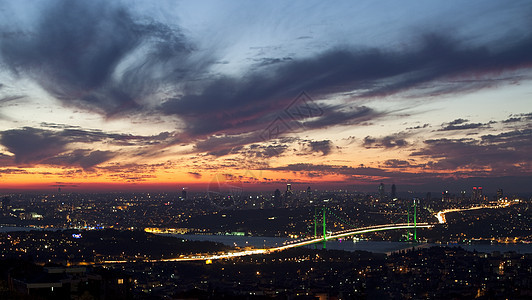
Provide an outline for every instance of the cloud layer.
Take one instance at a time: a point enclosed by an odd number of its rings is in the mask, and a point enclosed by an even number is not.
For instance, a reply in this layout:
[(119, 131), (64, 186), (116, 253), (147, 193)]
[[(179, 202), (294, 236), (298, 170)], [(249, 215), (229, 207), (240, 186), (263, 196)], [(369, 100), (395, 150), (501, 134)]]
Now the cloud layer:
[[(313, 178), (330, 175), (369, 180), (404, 178), (417, 182), (453, 177), (530, 176), (530, 123), (532, 119), (528, 109), (502, 118), (481, 118), (469, 112), (456, 112), (439, 121), (425, 120), (386, 132), (374, 128), (381, 122), (404, 118), (410, 121), (418, 116), (408, 115), (417, 107), (445, 97), (472, 94), (480, 90), (529, 82), (532, 78), (532, 34), (526, 30), (493, 34), (473, 26), (464, 31), (441, 29), (436, 20), (399, 33), (387, 27), (401, 43), (384, 40), (368, 46), (345, 31), (335, 27), (334, 38), (320, 37), (318, 41), (311, 33), (317, 25), (286, 40), (271, 42), (264, 32), (252, 32), (254, 45), (229, 45), (248, 33), (242, 24), (215, 29), (228, 36), (197, 36), (199, 29), (182, 27), (179, 19), (170, 23), (161, 15), (148, 13), (128, 2), (51, 0), (43, 2), (31, 9), (24, 4), (7, 3), (0, 12), (0, 108), (41, 100), (31, 98), (16, 84), (35, 83), (67, 112), (79, 111), (108, 120), (127, 120), (139, 127), (150, 127), (155, 134), (124, 133), (30, 120), (8, 122), (5, 113), (1, 113), (0, 143), (5, 153), (0, 153), (0, 163), (6, 174), (16, 174), (12, 166), (51, 166), (87, 172), (98, 170), (112, 173), (119, 180), (147, 179), (156, 167), (166, 168), (168, 164), (160, 162), (172, 153), (176, 161), (187, 155), (195, 160), (195, 166), (204, 165), (241, 169), (254, 167), (277, 172), (295, 172)], [(374, 125), (373, 130), (353, 138), (343, 151), (341, 139), (329, 133)], [(354, 149), (378, 154), (369, 167), (359, 167), (354, 157), (344, 154)], [(154, 164), (122, 162), (121, 158), (134, 156), (141, 160), (160, 159)], [(174, 129), (161, 130), (144, 119), (161, 120)], [(532, 7), (525, 2), (515, 20), (529, 22), (525, 10)], [(185, 172), (191, 178), (204, 179), (201, 169)], [(312, 160), (304, 163), (296, 162), (286, 163), (287, 158)], [(298, 51), (285, 51), (296, 44), (300, 45)], [(120, 173), (132, 169), (131, 177)], [(236, 60), (225, 52), (235, 51)]]

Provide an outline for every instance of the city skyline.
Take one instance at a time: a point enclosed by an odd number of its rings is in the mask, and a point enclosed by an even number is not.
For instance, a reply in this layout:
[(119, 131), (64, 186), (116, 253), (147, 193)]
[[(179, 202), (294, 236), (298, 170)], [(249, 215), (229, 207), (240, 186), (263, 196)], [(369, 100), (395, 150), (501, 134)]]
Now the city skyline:
[(32, 4), (0, 0), (0, 189), (56, 189), (60, 187), (68, 190), (163, 189), (179, 191), (184, 187), (201, 190), (213, 185), (235, 182), (249, 190), (274, 190), (292, 183), (295, 191), (313, 188), (345, 188), (377, 192), (378, 184), (385, 183), (388, 194), (393, 183), (400, 193), (413, 189), (417, 191), (471, 190), (473, 186), (483, 186), (486, 193), (493, 194), (499, 189), (510, 192), (530, 192), (532, 140), (532, 36), (529, 29), (532, 4), (527, 1), (420, 2), (407, 0), (399, 7), (392, 0), (376, 3), (369, 1), (324, 3), (320, 1), (258, 2), (112, 1), (37, 1)]

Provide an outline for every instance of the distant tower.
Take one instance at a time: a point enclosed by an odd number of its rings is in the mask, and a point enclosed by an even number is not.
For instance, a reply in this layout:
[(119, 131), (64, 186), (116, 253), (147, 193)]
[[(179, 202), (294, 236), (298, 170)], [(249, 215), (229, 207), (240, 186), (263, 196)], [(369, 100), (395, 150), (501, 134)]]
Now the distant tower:
[(483, 200), (483, 194), (482, 187), (480, 186), (478, 187), (473, 187), (473, 193), (472, 197), (474, 201), (478, 201)]
[(394, 184), (392, 184), (391, 189), (391, 196), (392, 200), (397, 198), (396, 195), (396, 185)]
[(427, 202), (430, 202), (431, 200), (431, 192), (427, 192), (426, 197)]
[(186, 200), (187, 198), (187, 190), (184, 188), (183, 187), (181, 194), (181, 196), (182, 200)]
[(501, 188), (500, 187), (497, 191), (497, 200), (502, 200), (503, 198), (503, 189)]
[(290, 198), (292, 194), (292, 189), (291, 184), (287, 184), (285, 195), (285, 198)]
[(379, 187), (378, 185), (379, 200), (383, 201), (385, 196), (385, 187), (383, 183), (380, 183)]
[(307, 199), (310, 199), (311, 197), (311, 189), (309, 185), (307, 188), (307, 192), (306, 193), (307, 195)]
[(281, 191), (278, 189), (276, 189), (274, 193), (273, 191), (273, 197), (275, 206), (276, 205), (281, 205)]

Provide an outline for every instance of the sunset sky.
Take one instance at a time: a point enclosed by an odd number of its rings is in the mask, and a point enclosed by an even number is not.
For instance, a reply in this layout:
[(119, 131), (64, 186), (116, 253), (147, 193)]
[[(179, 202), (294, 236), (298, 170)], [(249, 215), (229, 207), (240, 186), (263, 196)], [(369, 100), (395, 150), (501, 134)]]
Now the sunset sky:
[(498, 187), (510, 192), (532, 191), (532, 1), (130, 1), (0, 1), (0, 190), (31, 189), (99, 190), (132, 188), (203, 189), (210, 183), (221, 181), (236, 182), (249, 189), (270, 190), (292, 183), (295, 189), (318, 188), (347, 188), (351, 190), (376, 191), (378, 183), (396, 184), (399, 191), (469, 190), (479, 184), (492, 194)]

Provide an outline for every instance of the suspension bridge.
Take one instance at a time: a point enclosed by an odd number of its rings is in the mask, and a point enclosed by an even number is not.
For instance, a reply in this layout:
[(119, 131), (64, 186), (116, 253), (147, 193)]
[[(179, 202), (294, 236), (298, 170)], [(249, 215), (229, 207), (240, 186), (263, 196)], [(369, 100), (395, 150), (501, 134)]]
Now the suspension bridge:
[[(407, 205), (407, 223), (396, 223), (359, 227), (352, 224), (343, 218), (338, 216), (330, 209), (325, 207), (317, 208), (314, 211), (314, 235), (305, 238), (293, 240), (286, 242), (281, 246), (277, 246), (263, 249), (254, 249), (210, 255), (206, 254), (200, 254), (163, 259), (145, 260), (142, 262), (168, 262), (208, 260), (225, 259), (258, 254), (268, 254), (304, 246), (322, 244), (325, 249), (327, 241), (362, 234), (382, 231), (395, 230), (409, 230), (409, 240), (417, 242), (417, 229), (434, 227), (435, 225), (427, 223), (417, 223), (417, 202), (415, 199), (412, 205)], [(327, 222), (329, 217), (354, 228), (341, 230), (333, 232), (327, 230)], [(125, 263), (129, 261), (105, 261), (104, 264)]]
[[(304, 244), (300, 246), (322, 242), (323, 244), (323, 248), (326, 248), (326, 241), (346, 237), (353, 235), (380, 231), (402, 229), (409, 229), (413, 230), (409, 234), (409, 240), (417, 242), (417, 228), (425, 228), (432, 227), (432, 224), (424, 223), (417, 224), (417, 207), (418, 201), (414, 199), (412, 205), (407, 205), (407, 223), (403, 223), (397, 224), (397, 221), (392, 224), (376, 225), (375, 226), (363, 227), (356, 226), (335, 214), (332, 210), (326, 207), (319, 208), (315, 208), (314, 213), (314, 236), (301, 240), (291, 241), (286, 245), (297, 244), (302, 241)], [(327, 216), (331, 216), (341, 223), (342, 223), (353, 228), (353, 229), (338, 231), (333, 233), (326, 230), (326, 224)], [(318, 228), (321, 226), (322, 235), (319, 237), (318, 232)], [(411, 222), (411, 210), (413, 210), (412, 223)], [(399, 213), (397, 214), (404, 215), (403, 213)]]

